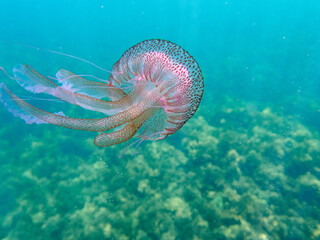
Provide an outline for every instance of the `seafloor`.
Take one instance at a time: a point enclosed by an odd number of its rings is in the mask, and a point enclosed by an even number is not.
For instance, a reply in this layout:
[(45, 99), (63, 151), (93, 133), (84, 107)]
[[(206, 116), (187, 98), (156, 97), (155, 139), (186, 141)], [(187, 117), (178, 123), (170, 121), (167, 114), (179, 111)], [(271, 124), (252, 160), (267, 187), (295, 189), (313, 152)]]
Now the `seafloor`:
[(275, 111), (272, 107), (226, 98), (223, 105), (218, 105), (213, 109), (204, 104), (199, 111), (179, 132), (165, 140), (145, 143), (136, 149), (131, 148), (119, 158), (126, 145), (98, 148), (93, 143), (94, 134), (77, 131), (51, 126), (36, 126), (24, 125), (21, 120), (12, 118), (1, 106), (0, 112), (3, 119), (10, 119), (0, 129), (1, 144), (0, 151), (1, 166), (0, 173), (0, 238), (5, 240), (38, 239), (159, 239), (163, 240), (178, 239), (184, 240), (213, 239), (230, 239), (275, 240), (320, 239), (320, 167), (320, 140), (318, 132), (305, 126), (295, 117)]

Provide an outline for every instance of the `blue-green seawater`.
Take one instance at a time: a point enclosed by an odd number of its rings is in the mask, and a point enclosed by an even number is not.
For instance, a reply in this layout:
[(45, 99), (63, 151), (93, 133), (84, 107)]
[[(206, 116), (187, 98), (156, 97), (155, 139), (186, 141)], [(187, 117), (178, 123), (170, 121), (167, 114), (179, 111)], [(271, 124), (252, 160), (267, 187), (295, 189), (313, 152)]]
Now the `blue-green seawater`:
[[(87, 60), (109, 70), (127, 49), (143, 40), (157, 38), (169, 40), (183, 47), (197, 60), (203, 73), (205, 84), (203, 99), (197, 112), (178, 132), (164, 140), (143, 142), (138, 148), (132, 147), (125, 151), (127, 143), (100, 149), (92, 143), (96, 133), (77, 131), (50, 125), (28, 125), (22, 120), (14, 117), (0, 104), (0, 239), (11, 240), (63, 239), (166, 240), (174, 239), (189, 240), (212, 239), (289, 240), (320, 239), (320, 26), (320, 2), (316, 0), (272, 0), (266, 1), (244, 0), (163, 0), (156, 1), (54, 0), (1, 0), (0, 5), (0, 65), (11, 75), (12, 66), (19, 63), (27, 63), (45, 76), (52, 76), (61, 68), (80, 74), (90, 74), (106, 80), (109, 74), (82, 61), (45, 51), (47, 49), (73, 55)], [(88, 118), (102, 117), (98, 113), (87, 111), (66, 103), (54, 102), (46, 95), (35, 95), (26, 91), (1, 71), (0, 78), (15, 94), (38, 107), (53, 112), (63, 111), (68, 116)]]

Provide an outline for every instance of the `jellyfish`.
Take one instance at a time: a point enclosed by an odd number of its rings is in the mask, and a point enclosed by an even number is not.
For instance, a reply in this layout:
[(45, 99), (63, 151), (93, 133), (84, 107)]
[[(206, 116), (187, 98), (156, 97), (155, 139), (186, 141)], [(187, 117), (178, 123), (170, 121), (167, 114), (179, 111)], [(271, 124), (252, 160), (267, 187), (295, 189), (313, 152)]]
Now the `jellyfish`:
[(158, 140), (163, 139), (179, 130), (196, 112), (202, 97), (204, 84), (202, 73), (197, 63), (189, 53), (179, 46), (169, 41), (156, 39), (143, 41), (128, 49), (113, 66), (108, 82), (94, 81), (85, 79), (66, 70), (61, 69), (56, 74), (56, 81), (42, 76), (27, 64), (19, 64), (13, 67), (14, 79), (24, 88), (33, 93), (45, 93), (71, 104), (77, 105), (85, 109), (105, 113), (106, 117), (97, 119), (75, 118), (66, 116), (62, 113), (51, 113), (33, 106), (12, 93), (4, 83), (0, 83), (0, 99), (3, 104), (13, 115), (22, 119), (29, 124), (34, 123), (38, 124), (47, 123), (67, 128), (99, 133), (94, 142), (98, 147), (104, 147), (121, 143), (127, 141), (134, 136), (152, 140)]

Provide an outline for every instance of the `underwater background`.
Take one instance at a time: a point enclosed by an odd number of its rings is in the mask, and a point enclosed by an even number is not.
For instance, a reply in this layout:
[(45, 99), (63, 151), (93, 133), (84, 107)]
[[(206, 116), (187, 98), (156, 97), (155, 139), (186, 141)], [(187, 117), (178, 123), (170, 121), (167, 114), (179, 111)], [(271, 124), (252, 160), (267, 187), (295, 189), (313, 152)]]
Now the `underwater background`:
[[(61, 67), (77, 74), (88, 74), (107, 79), (107, 73), (76, 59), (46, 51), (46, 49), (73, 55), (87, 60), (109, 70), (127, 49), (141, 41), (154, 38), (166, 39), (180, 45), (196, 59), (203, 73), (205, 83), (204, 94), (198, 111), (178, 132), (162, 141), (146, 141), (136, 149), (126, 149), (127, 143), (100, 149), (92, 143), (95, 133), (66, 129), (51, 125), (27, 125), (21, 119), (15, 118), (0, 104), (0, 239), (10, 240), (37, 239), (136, 239), (151, 240), (248, 239), (256, 240), (279, 239), (320, 239), (320, 32), (320, 0), (272, 0), (266, 1), (244, 0), (161, 0), (155, 1), (55, 0), (1, 0), (0, 5), (0, 65), (12, 76), (11, 69), (16, 63), (27, 63), (45, 76), (53, 76)], [(67, 116), (96, 118), (102, 115), (69, 104), (53, 102), (45, 95), (36, 96), (24, 90), (0, 71), (0, 82), (4, 82), (14, 93), (41, 108), (53, 112), (62, 110)]]

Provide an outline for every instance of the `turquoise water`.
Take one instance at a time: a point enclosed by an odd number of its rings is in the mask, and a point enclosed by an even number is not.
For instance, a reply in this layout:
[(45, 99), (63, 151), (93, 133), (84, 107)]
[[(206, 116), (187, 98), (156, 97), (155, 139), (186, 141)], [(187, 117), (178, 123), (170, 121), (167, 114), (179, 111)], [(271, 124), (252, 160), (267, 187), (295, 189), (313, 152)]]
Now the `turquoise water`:
[[(0, 1), (0, 65), (11, 75), (12, 66), (19, 63), (27, 63), (46, 76), (53, 76), (61, 68), (80, 74), (90, 74), (106, 80), (109, 74), (83, 61), (46, 51), (45, 49), (73, 55), (87, 60), (109, 70), (128, 48), (146, 39), (157, 38), (169, 40), (183, 47), (197, 60), (203, 73), (205, 84), (204, 93), (198, 112), (175, 134), (161, 141), (146, 141), (136, 149), (130, 148), (126, 151), (126, 143), (100, 149), (92, 143), (96, 133), (76, 131), (51, 125), (28, 125), (20, 119), (15, 118), (0, 104), (0, 239), (162, 239), (193, 239), (271, 239), (320, 239), (320, 83), (320, 2), (315, 0), (268, 1), (264, 2), (251, 0), (233, 1), (186, 0), (176, 1), (163, 0), (159, 1)], [(62, 111), (70, 117), (97, 118), (103, 115), (68, 104), (49, 100), (47, 95), (35, 95), (24, 90), (15, 82), (0, 71), (0, 82), (4, 83), (16, 94), (30, 103), (52, 112)]]

